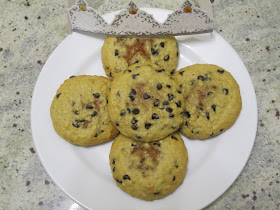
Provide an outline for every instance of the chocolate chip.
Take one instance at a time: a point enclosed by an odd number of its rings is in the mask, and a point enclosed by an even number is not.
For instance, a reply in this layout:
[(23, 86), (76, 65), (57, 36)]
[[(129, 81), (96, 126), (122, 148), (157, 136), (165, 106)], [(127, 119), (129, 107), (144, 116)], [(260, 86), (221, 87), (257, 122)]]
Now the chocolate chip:
[(76, 76), (73, 75), (68, 78), (74, 78)]
[(179, 56), (179, 52), (177, 52), (176, 54), (177, 58)]
[(177, 140), (179, 140), (173, 135), (172, 134), (171, 138)]
[(59, 93), (56, 95), (57, 99), (60, 97), (61, 93)]
[(112, 160), (112, 164), (115, 164), (116, 160), (114, 157)]
[(228, 89), (225, 88), (222, 90), (225, 95), (229, 94), (228, 93)]
[(174, 114), (169, 114), (169, 118), (174, 118)]
[(118, 56), (119, 54), (119, 52), (116, 48), (115, 50), (115, 56)]
[(162, 89), (162, 85), (161, 84), (157, 84), (157, 88), (158, 90)]
[(184, 72), (185, 71), (183, 71), (179, 72), (180, 75), (183, 76)]
[(187, 111), (186, 110), (185, 115), (188, 119), (189, 118), (191, 117), (190, 113)]
[(131, 70), (125, 70), (124, 73), (129, 72), (130, 74)]
[(132, 144), (130, 145), (134, 147), (138, 145), (136, 144), (132, 143)]
[(138, 61), (137, 59), (134, 63), (135, 64), (140, 62)]
[(149, 129), (152, 124), (150, 123), (145, 123), (145, 128), (148, 129)]
[(220, 133), (221, 132), (225, 129), (220, 129)]
[(208, 96), (213, 94), (214, 93), (210, 91), (210, 92), (207, 93)]
[(186, 120), (185, 122), (185, 126), (188, 126), (188, 122)]
[(120, 96), (120, 94), (118, 90), (117, 95), (119, 98)]
[(122, 184), (122, 181), (116, 178), (116, 181), (121, 184)]
[(164, 61), (168, 61), (169, 59), (169, 55), (168, 55), (164, 57)]
[(77, 128), (79, 128), (79, 125), (77, 120), (73, 123), (72, 124), (73, 126)]
[(160, 69), (158, 70), (154, 70), (159, 73), (161, 72), (164, 72), (166, 70), (164, 69)]
[(115, 125), (118, 126), (119, 126), (119, 124), (116, 120)]
[(174, 74), (176, 70), (175, 69), (171, 71), (170, 74), (173, 75)]
[(145, 98), (143, 99), (149, 99), (150, 97), (151, 96), (147, 93), (144, 93), (143, 97)]
[(95, 117), (98, 113), (95, 111), (91, 114), (91, 117)]
[(99, 93), (95, 93), (93, 94), (94, 98), (99, 98), (100, 96), (100, 94)]
[(176, 107), (181, 107), (182, 103), (181, 105), (181, 101), (176, 102), (174, 103), (178, 106)]
[(131, 121), (132, 124), (136, 124), (138, 121), (134, 116)]
[(130, 115), (131, 111), (129, 108), (128, 109), (127, 107), (127, 111)]
[(154, 192), (154, 195), (157, 195), (161, 192)]
[(212, 104), (214, 105), (211, 105), (211, 107), (215, 113), (216, 109), (216, 105)]
[(78, 115), (80, 113), (76, 110), (75, 110), (72, 112), (76, 115)]
[(172, 113), (173, 109), (169, 107), (167, 107), (166, 110), (167, 112)]
[(110, 77), (112, 77), (112, 72), (109, 73)]
[(131, 89), (130, 95), (136, 95), (137, 91), (136, 93), (135, 89)]
[(159, 116), (155, 113), (152, 114), (152, 119), (159, 119)]
[(174, 96), (173, 94), (168, 94), (168, 99), (171, 100), (175, 97)]
[(169, 105), (169, 102), (167, 101), (165, 101), (161, 104), (163, 104), (163, 106)]
[(204, 77), (202, 76), (198, 76), (197, 79), (203, 81), (204, 81)]
[(159, 104), (159, 99), (155, 99), (154, 104), (154, 106), (158, 106)]
[(126, 115), (126, 111), (125, 110), (121, 110), (120, 116), (125, 116)]
[(176, 177), (175, 175), (172, 180), (175, 181)]
[(209, 121), (210, 117), (209, 112), (206, 112), (206, 116)]
[(87, 104), (86, 107), (86, 109), (93, 109), (93, 106), (89, 104)]
[(115, 172), (115, 168), (114, 166), (112, 171)]
[(132, 112), (134, 114), (139, 114), (140, 112), (140, 110), (136, 108), (137, 109), (133, 109)]
[(138, 125), (137, 124), (134, 124), (130, 127), (134, 130), (137, 130), (138, 129)]
[(133, 74), (132, 77), (134, 79), (141, 74)]
[(220, 69), (218, 69), (217, 72), (221, 74), (225, 73), (224, 72), (224, 70)]
[(134, 101), (135, 99), (135, 97), (131, 95), (129, 97), (131, 101)]
[(151, 48), (151, 51), (152, 55), (158, 55), (158, 50), (157, 50), (153, 48)]
[(166, 87), (170, 89), (171, 87), (171, 85), (167, 84)]
[(161, 42), (160, 45), (163, 49), (165, 45), (164, 42)]
[(130, 177), (128, 175), (124, 175), (123, 178), (125, 181), (126, 179), (130, 180)]

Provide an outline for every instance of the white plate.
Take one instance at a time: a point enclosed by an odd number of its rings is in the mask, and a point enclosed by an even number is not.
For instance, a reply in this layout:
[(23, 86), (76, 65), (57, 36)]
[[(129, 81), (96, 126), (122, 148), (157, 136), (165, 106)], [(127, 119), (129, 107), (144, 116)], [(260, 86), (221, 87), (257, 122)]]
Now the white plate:
[[(54, 130), (50, 115), (50, 106), (57, 89), (63, 81), (73, 75), (80, 75), (84, 74), (105, 76), (101, 61), (101, 49), (103, 42), (103, 38), (97, 37), (92, 37), (76, 33), (70, 35), (56, 48), (47, 61), (39, 76), (34, 90), (31, 113), (31, 122), (33, 138), (37, 153), (45, 169), (56, 184), (75, 201), (84, 207), (98, 209), (102, 208), (119, 209), (127, 208), (150, 209), (200, 209), (208, 205), (224, 193), (240, 174), (248, 159), (254, 143), (257, 125), (257, 109), (255, 92), (248, 72), (241, 59), (230, 45), (217, 33), (213, 32), (210, 37), (203, 40), (191, 39), (179, 41), (180, 57), (178, 69), (196, 63), (209, 63), (218, 65), (228, 70), (234, 77), (240, 85), (243, 107), (237, 122), (226, 132), (212, 139), (201, 141), (184, 139), (189, 155), (188, 170), (183, 184), (171, 195), (163, 199), (150, 202), (140, 200), (132, 197), (120, 190), (116, 185), (112, 177), (109, 165), (109, 153), (112, 142), (88, 148), (74, 146), (60, 138)], [(157, 9), (147, 9), (146, 11), (153, 13), (156, 18), (163, 20), (169, 11)], [(112, 20), (113, 14), (105, 15), (106, 20)]]

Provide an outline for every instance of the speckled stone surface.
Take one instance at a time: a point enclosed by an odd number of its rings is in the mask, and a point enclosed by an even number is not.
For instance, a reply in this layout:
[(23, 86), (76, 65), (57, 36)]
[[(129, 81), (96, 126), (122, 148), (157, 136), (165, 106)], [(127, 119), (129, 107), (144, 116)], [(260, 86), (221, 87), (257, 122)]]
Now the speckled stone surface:
[[(37, 78), (44, 64), (54, 49), (68, 34), (66, 13), (67, 1), (45, 0), (0, 0), (0, 118), (0, 209), (83, 209), (62, 192), (51, 180), (42, 166), (34, 148), (30, 125), (30, 108), (33, 89)], [(280, 5), (278, 0), (254, 0), (250, 1), (238, 0), (212, 0), (215, 20), (215, 30), (221, 34), (236, 50), (244, 62), (251, 76), (256, 91), (258, 107), (258, 130), (254, 147), (249, 160), (241, 174), (230, 188), (218, 199), (206, 208), (209, 209), (280, 209), (280, 119), (280, 20), (279, 15)], [(138, 6), (157, 7), (174, 10), (181, 4), (181, 0), (169, 0), (134, 1)], [(96, 8), (103, 13), (122, 8), (130, 0), (106, 1), (97, 0), (93, 2)]]

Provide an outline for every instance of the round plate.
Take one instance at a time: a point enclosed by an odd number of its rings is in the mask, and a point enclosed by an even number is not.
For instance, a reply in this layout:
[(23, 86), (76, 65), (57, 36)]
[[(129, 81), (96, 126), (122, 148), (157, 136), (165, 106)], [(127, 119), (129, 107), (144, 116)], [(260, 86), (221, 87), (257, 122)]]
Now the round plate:
[[(101, 48), (104, 41), (103, 37), (95, 37), (74, 33), (66, 38), (53, 52), (44, 66), (39, 76), (34, 90), (31, 111), (31, 123), (33, 138), (37, 153), (46, 171), (57, 185), (74, 200), (84, 207), (98, 209), (102, 208), (119, 209), (127, 208), (150, 209), (201, 209), (208, 205), (224, 193), (240, 174), (248, 159), (254, 143), (257, 125), (257, 109), (255, 92), (248, 72), (241, 59), (231, 46), (217, 33), (201, 35), (197, 38), (185, 39), (179, 36), (180, 59), (177, 69), (197, 63), (208, 63), (218, 65), (228, 70), (237, 81), (240, 87), (243, 106), (239, 117), (234, 125), (224, 133), (214, 138), (203, 141), (184, 139), (189, 155), (189, 161), (187, 173), (183, 184), (172, 194), (164, 199), (147, 202), (130, 196), (119, 189), (113, 180), (109, 164), (109, 154), (112, 142), (87, 148), (75, 146), (65, 141), (57, 135), (53, 127), (50, 115), (50, 106), (56, 91), (63, 82), (71, 76), (84, 74), (105, 76), (101, 60)], [(144, 9), (148, 12), (153, 13), (156, 19), (163, 21), (170, 11), (155, 9)], [(112, 21), (114, 12), (104, 16), (107, 21)]]

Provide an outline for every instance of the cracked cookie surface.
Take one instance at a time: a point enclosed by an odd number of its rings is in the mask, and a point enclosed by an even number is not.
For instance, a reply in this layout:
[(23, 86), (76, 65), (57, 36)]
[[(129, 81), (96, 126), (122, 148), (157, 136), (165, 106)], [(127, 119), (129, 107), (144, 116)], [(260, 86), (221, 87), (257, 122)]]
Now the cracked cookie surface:
[(135, 197), (145, 200), (149, 200), (149, 201), (163, 198), (175, 191), (182, 183), (186, 173), (188, 158), (187, 150), (183, 141), (179, 134), (174, 133), (159, 141), (147, 143), (140, 142), (126, 137), (121, 134), (115, 139), (112, 145), (109, 157), (112, 175), (118, 187), (127, 193)]
[(107, 108), (107, 96), (110, 84), (110, 80), (104, 77), (98, 76), (91, 76), (83, 75), (81, 76), (73, 76), (66, 80), (64, 82), (59, 88), (52, 102), (50, 111), (53, 124), (55, 130), (59, 135), (70, 143), (82, 146), (88, 146), (103, 143), (112, 139), (118, 134), (118, 131), (110, 120)]
[(111, 89), (109, 95), (109, 100), (108, 107), (110, 116), (112, 121), (120, 132), (124, 135), (139, 141), (146, 142), (159, 140), (178, 130), (183, 120), (183, 95), (179, 86), (171, 76), (162, 69), (156, 69), (157, 66), (153, 65), (140, 65), (137, 64), (130, 67), (114, 79), (111, 84)]
[(107, 37), (105, 40), (101, 51), (103, 67), (108, 77), (113, 78), (118, 74), (124, 71), (127, 67), (137, 63), (142, 64), (147, 63), (151, 63), (155, 64), (161, 68), (165, 69), (165, 71), (171, 74), (175, 72), (178, 62), (179, 51), (175, 37), (153, 38), (129, 38)]
[(230, 73), (224, 69), (218, 66), (209, 64), (196, 64), (182, 69), (175, 73), (174, 77), (182, 89), (184, 97), (185, 111), (183, 124), (181, 125), (180, 130), (187, 137), (195, 139), (204, 139), (215, 136), (223, 132), (232, 126), (237, 119), (241, 110), (242, 104), (239, 87), (236, 81)]

